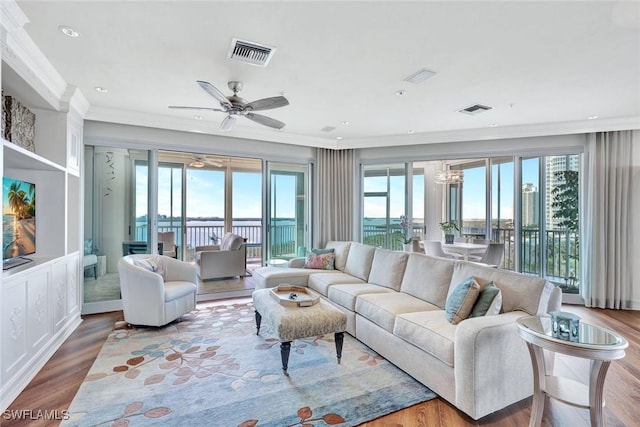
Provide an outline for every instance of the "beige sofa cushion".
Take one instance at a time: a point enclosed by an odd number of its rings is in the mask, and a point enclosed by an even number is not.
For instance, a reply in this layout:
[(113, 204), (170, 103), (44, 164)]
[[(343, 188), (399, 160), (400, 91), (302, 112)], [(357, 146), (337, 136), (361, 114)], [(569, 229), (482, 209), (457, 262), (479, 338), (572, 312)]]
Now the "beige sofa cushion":
[(452, 277), (455, 261), (416, 253), (410, 253), (401, 286), (401, 291), (431, 303), (441, 308), (444, 308)]
[(542, 278), (489, 267), (480, 266), (476, 264), (464, 262), (457, 262), (454, 268), (449, 293), (460, 283), (472, 275), (483, 286), (492, 281), (502, 292), (502, 312), (508, 312), (520, 310), (532, 315), (542, 314), (546, 313), (548, 301), (554, 286)]
[(367, 281), (368, 279), (376, 247), (355, 242), (351, 242), (349, 252), (344, 270), (344, 272), (363, 280)]
[(398, 337), (412, 344), (435, 357), (450, 366), (454, 367), (454, 347), (456, 326), (447, 321), (444, 310), (430, 310), (403, 314), (399, 314), (396, 318), (393, 334)]
[(334, 268), (337, 270), (344, 271), (351, 244), (351, 242), (335, 241), (329, 241), (325, 246), (326, 249), (334, 249), (335, 258), (334, 263)]
[(370, 274), (369, 272), (368, 283), (374, 284), (390, 288), (396, 291), (400, 291), (401, 284), (407, 263), (408, 253), (376, 248), (374, 254)]
[(390, 293), (364, 294), (359, 296), (356, 301), (356, 312), (389, 332), (393, 332), (396, 315), (406, 313), (438, 309), (436, 306), (407, 294), (394, 292)]
[(329, 300), (350, 310), (355, 311), (356, 300), (359, 295), (375, 293), (389, 293), (396, 292), (389, 288), (367, 283), (363, 283), (361, 284), (339, 284), (333, 285), (328, 288), (328, 296)]
[(328, 288), (333, 285), (338, 284), (353, 284), (364, 283), (364, 281), (345, 273), (334, 271), (329, 271), (327, 272), (319, 272), (310, 275), (308, 281), (308, 287), (326, 297), (328, 294)]

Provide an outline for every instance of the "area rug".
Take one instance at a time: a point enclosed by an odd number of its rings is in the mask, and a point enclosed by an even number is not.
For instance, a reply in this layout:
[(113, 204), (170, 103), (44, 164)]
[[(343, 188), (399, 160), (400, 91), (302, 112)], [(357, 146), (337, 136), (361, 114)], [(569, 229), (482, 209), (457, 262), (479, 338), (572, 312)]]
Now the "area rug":
[(227, 305), (201, 305), (181, 320), (162, 328), (133, 328), (114, 330), (109, 336), (70, 407), (70, 419), (60, 424), (64, 426), (243, 426), (322, 426), (327, 425), (354, 426), (435, 397), (434, 393), (346, 333), (341, 364), (337, 364), (333, 334), (293, 341), (287, 376), (282, 373), (279, 343), (264, 324), (257, 336), (252, 303)]

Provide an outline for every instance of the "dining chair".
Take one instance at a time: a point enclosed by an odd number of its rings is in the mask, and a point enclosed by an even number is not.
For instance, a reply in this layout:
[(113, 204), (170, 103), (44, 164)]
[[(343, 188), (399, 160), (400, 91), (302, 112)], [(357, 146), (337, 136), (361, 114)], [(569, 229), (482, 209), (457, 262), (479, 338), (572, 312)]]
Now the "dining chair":
[(442, 248), (442, 242), (438, 240), (425, 240), (424, 243), (424, 250), (425, 254), (438, 257), (447, 258), (452, 258), (457, 259), (462, 255), (445, 252)]
[(487, 250), (477, 263), (489, 265), (489, 266), (498, 268), (502, 264), (504, 253), (505, 248), (504, 243), (489, 243)]
[(477, 244), (483, 244), (488, 245), (491, 243), (489, 239), (485, 239), (475, 238), (477, 239), (473, 239), (472, 243)]

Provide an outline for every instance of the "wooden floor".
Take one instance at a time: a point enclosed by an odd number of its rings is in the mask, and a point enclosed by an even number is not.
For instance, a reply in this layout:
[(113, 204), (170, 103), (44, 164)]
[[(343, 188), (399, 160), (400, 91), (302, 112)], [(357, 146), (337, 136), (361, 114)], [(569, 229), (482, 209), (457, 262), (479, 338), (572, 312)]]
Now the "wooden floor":
[[(55, 354), (41, 371), (11, 405), (9, 410), (44, 410), (61, 412), (68, 408), (76, 392), (94, 361), (116, 320), (122, 316), (120, 312), (85, 316), (81, 325)], [(563, 310), (576, 313), (586, 322), (616, 331), (625, 337), (630, 344), (625, 358), (611, 364), (605, 384), (605, 419), (608, 426), (634, 426), (640, 423), (640, 311), (625, 311), (590, 309), (574, 306), (563, 306)], [(530, 398), (476, 421), (463, 414), (443, 399), (437, 398), (361, 425), (365, 427), (474, 426), (520, 427), (528, 425), (530, 413)], [(548, 399), (542, 426), (589, 426), (589, 414), (587, 410), (576, 408)], [(586, 381), (588, 365), (584, 360), (564, 357), (556, 360), (556, 374)], [(6, 413), (0, 419), (1, 426), (51, 426), (59, 423), (7, 419)]]

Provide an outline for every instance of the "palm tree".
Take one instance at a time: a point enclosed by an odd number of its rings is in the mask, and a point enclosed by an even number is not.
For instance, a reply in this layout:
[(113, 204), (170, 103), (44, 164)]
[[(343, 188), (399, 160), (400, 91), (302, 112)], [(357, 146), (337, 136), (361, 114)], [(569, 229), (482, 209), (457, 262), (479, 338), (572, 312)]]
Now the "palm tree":
[(26, 192), (20, 188), (22, 183), (13, 182), (10, 187), (8, 195), (9, 204), (17, 220), (25, 217), (26, 211), (29, 204), (29, 199)]

